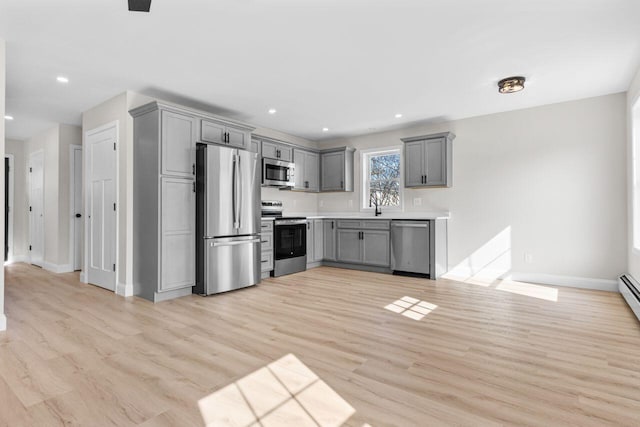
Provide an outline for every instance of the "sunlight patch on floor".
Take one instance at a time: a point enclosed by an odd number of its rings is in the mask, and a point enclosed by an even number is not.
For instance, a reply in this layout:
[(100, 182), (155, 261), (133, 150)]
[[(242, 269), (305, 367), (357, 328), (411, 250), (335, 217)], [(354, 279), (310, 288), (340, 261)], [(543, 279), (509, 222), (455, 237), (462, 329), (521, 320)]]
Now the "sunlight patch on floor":
[(274, 362), (205, 397), (198, 402), (199, 408), (207, 427), (220, 426), (262, 426), (266, 427), (285, 426), (340, 426), (356, 412), (351, 406), (293, 354), (289, 354)]
[(497, 290), (503, 291), (525, 296), (556, 302), (558, 301), (558, 289), (550, 287), (521, 282), (507, 281), (501, 281), (496, 287)]
[(414, 320), (420, 320), (439, 306), (414, 298), (407, 296), (405, 296), (384, 307), (386, 309), (395, 313), (397, 313)]

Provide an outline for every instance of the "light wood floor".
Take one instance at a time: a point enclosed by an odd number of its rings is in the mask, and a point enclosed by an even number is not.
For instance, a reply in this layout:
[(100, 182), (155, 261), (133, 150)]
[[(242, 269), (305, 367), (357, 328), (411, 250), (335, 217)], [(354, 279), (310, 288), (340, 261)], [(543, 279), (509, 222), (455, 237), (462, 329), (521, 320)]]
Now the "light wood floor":
[[(0, 334), (0, 425), (175, 426), (204, 425), (197, 401), (288, 355), (294, 356), (355, 410), (345, 426), (513, 425), (557, 426), (640, 425), (640, 325), (618, 294), (563, 288), (553, 288), (522, 285), (512, 288), (498, 285), (482, 286), (445, 280), (432, 281), (328, 268), (320, 268), (282, 278), (267, 280), (257, 287), (207, 298), (192, 296), (154, 305), (138, 298), (124, 298), (78, 281), (78, 274), (54, 275), (22, 263), (6, 267), (6, 310), (9, 331)], [(407, 313), (402, 311), (417, 300), (422, 301)]]

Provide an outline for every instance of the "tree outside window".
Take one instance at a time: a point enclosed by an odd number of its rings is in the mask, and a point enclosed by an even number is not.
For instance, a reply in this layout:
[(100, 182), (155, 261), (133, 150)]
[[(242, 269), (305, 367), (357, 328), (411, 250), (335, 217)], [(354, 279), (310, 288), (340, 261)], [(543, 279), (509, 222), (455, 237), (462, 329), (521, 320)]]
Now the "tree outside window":
[(366, 153), (363, 155), (364, 175), (363, 190), (364, 188), (363, 208), (368, 208), (377, 205), (384, 208), (401, 208), (402, 204), (401, 163), (401, 156), (400, 149), (391, 149), (382, 151)]

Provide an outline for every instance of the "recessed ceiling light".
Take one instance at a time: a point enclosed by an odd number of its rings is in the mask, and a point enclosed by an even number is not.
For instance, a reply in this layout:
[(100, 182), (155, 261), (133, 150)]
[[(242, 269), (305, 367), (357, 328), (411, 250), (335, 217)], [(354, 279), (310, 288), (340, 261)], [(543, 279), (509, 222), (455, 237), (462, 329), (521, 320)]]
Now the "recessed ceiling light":
[(14, 117), (9, 115), (5, 115), (4, 118), (4, 119), (9, 121), (14, 120)]
[(69, 81), (70, 80), (66, 77), (62, 76), (58, 76), (57, 79), (58, 82), (63, 83), (68, 83)]
[(403, 115), (399, 113), (397, 113), (396, 115), (395, 113), (395, 118), (401, 118)]
[(322, 129), (323, 132), (328, 132), (329, 130), (329, 128), (325, 127), (323, 128)]
[(498, 82), (499, 92), (504, 94), (509, 93), (513, 93), (521, 91), (524, 89), (525, 77), (519, 76), (512, 77), (508, 77), (503, 79)]
[(278, 111), (277, 110), (273, 108), (272, 108), (268, 110), (268, 113), (273, 115), (274, 114)]

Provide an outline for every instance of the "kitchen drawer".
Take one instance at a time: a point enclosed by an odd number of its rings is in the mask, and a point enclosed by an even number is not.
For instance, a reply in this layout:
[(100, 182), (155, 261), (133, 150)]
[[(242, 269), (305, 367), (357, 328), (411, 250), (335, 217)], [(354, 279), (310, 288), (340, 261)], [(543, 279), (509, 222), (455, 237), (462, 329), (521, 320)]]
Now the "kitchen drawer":
[(274, 266), (274, 259), (273, 252), (262, 252), (261, 257), (261, 272), (265, 272), (273, 270)]
[(340, 228), (357, 228), (357, 229), (361, 228), (361, 221), (357, 220), (337, 220), (337, 227)]
[(337, 228), (360, 229), (367, 229), (386, 230), (390, 230), (390, 220), (347, 220), (343, 219), (337, 221)]
[(389, 230), (390, 228), (390, 221), (386, 220), (363, 220), (361, 228), (368, 229), (372, 229)]
[(268, 251), (273, 251), (274, 248), (273, 243), (273, 233), (268, 232), (270, 233), (262, 233), (261, 236), (261, 249), (263, 252)]
[(273, 231), (274, 221), (262, 221), (261, 224), (261, 232), (263, 233), (267, 232), (271, 232)]

